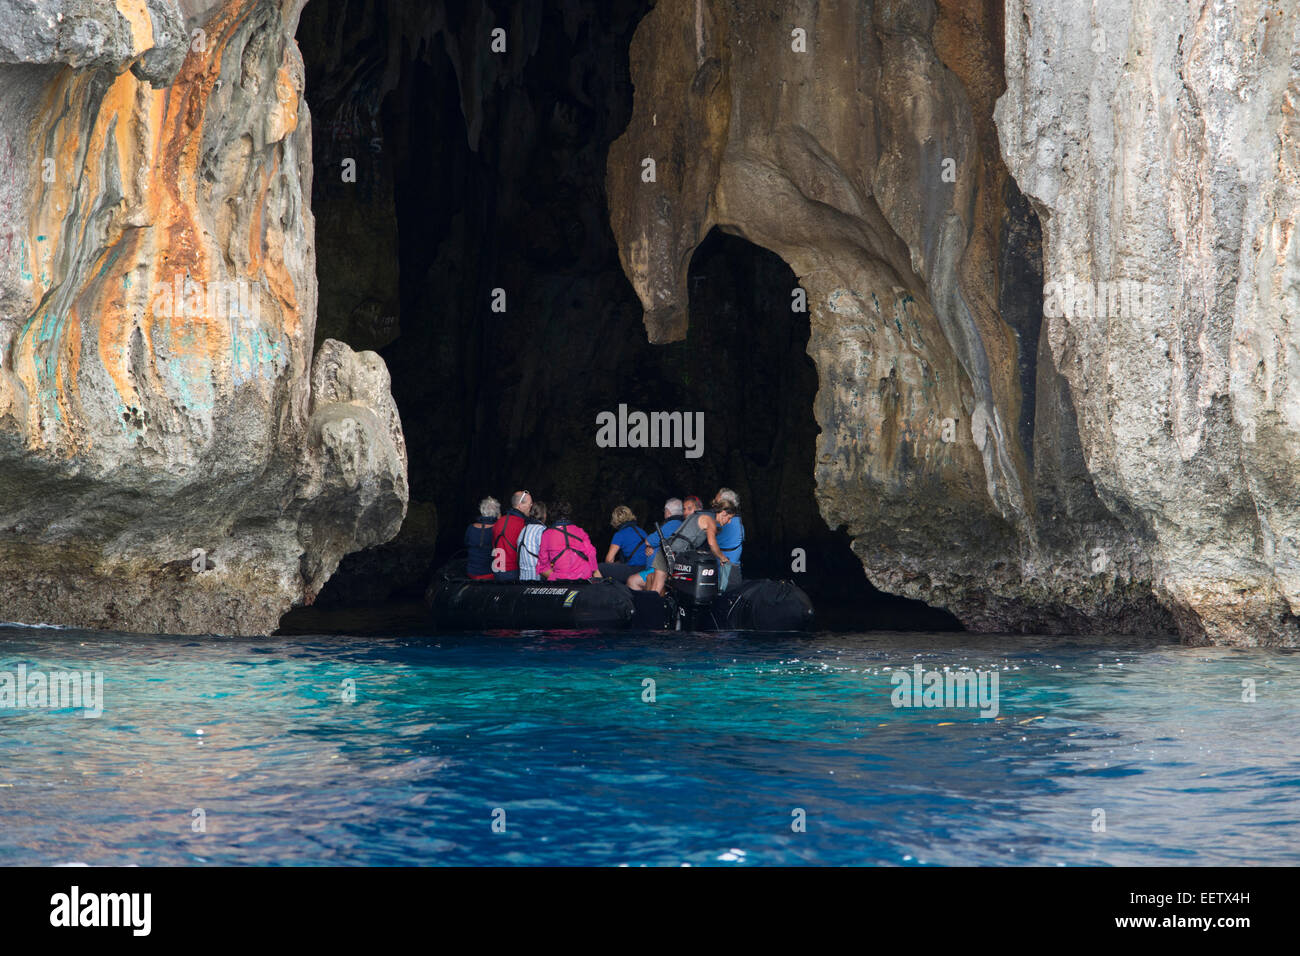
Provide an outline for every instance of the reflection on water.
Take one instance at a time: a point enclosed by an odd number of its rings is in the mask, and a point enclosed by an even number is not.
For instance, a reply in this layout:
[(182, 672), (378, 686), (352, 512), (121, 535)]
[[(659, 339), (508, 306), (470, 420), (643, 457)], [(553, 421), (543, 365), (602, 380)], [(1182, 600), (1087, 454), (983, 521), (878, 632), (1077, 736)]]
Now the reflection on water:
[[(627, 863), (632, 864), (1272, 864), (1300, 862), (1300, 759), (1296, 752), (1300, 656), (1292, 652), (1193, 648), (1118, 640), (984, 637), (966, 634), (831, 634), (811, 636), (534, 634), (455, 637), (205, 639), (125, 637), (77, 631), (0, 628), (0, 674), (28, 669), (102, 671), (105, 713), (96, 721), (70, 711), (0, 709), (0, 863), (221, 864)], [(926, 669), (998, 669), (1001, 713), (988, 721), (972, 710), (893, 707), (891, 673), (918, 663)], [(1255, 702), (1243, 702), (1243, 681), (1254, 681)]]

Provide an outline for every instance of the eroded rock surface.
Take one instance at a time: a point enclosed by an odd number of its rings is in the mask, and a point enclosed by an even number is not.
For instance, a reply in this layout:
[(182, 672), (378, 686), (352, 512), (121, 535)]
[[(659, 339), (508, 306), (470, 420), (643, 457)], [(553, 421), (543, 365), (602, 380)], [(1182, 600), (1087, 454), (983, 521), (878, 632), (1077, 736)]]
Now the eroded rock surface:
[[(1002, 89), (1002, 22), (997, 5), (972, 2), (798, 2), (790, 4), (664, 0), (644, 19), (633, 42), (634, 117), (611, 151), (607, 177), (612, 221), (626, 272), (644, 305), (646, 330), (654, 342), (682, 339), (688, 322), (686, 280), (693, 250), (714, 226), (774, 250), (791, 265), (807, 293), (813, 331), (809, 349), (820, 374), (818, 499), (829, 524), (846, 526), (874, 584), (951, 610), (974, 629), (1170, 631), (1173, 622), (1152, 591), (1155, 534), (1122, 503), (1099, 496), (1075, 419), (1075, 381), (1060, 372), (1058, 352), (1039, 337), (1041, 262), (1036, 223), (1002, 162), (992, 108)], [(647, 182), (645, 159), (654, 159), (656, 180)]]
[(1183, 4), (1118, 0), (1080, 16), (1053, 1), (1007, 0), (1007, 92), (996, 111), (1008, 164), (1041, 214), (1048, 282), (1141, 286), (1141, 300), (1049, 309), (1043, 336), (1074, 397), (1083, 454), (1106, 507), (1149, 536), (1158, 592), (1189, 639), (1251, 644), (1297, 643), (1297, 599), (1300, 595), (1300, 418), (1296, 318), (1300, 311), (1300, 254), (1295, 232), (1300, 199), (1300, 11), (1293, 3), (1211, 2)]
[(0, 1), (0, 462), (0, 618), (146, 631), (248, 633), (269, 632), (291, 604), (311, 600), (346, 552), (382, 542), (397, 533), (407, 501), (405, 447), (383, 360), (328, 339), (312, 357), (316, 302), (309, 119), (302, 96), (303, 69), (293, 37), (303, 0), (52, 2)]
[[(610, 221), (651, 342), (682, 342), (689, 325), (691, 259), (714, 227), (777, 253), (806, 290), (818, 391), (817, 504), (828, 523), (846, 528), (871, 579), (883, 589), (950, 609), (977, 630), (1180, 632), (1189, 642), (1297, 643), (1297, 406), (1292, 385), (1300, 284), (1296, 245), (1300, 17), (1290, 4), (1118, 0), (1085, 8), (1058, 0), (659, 0), (632, 41), (633, 117), (606, 164)], [(607, 268), (598, 196), (585, 185), (621, 112), (606, 100), (627, 85), (609, 41), (537, 85), (586, 31), (622, 32), (642, 8), (632, 3), (587, 19), (581, 6), (396, 6), (335, 2), (309, 37), (321, 49), (330, 154), (318, 176), (358, 158), (359, 182), (330, 181), (334, 230), (335, 309), (317, 347), (310, 129), (295, 33), (303, 0), (0, 0), (0, 618), (157, 631), (265, 632), (292, 603), (312, 600), (343, 554), (393, 538), (407, 506), (406, 449), (383, 362), (323, 336), (402, 351), (410, 407), (426, 418), (414, 443), (430, 498), (473, 504), (487, 479), (516, 481), (545, 469), (566, 494), (588, 500), (683, 484), (678, 474), (598, 476), (586, 461), (590, 424), (540, 412), (535, 397), (563, 386), (597, 408), (625, 399), (631, 369), (659, 369), (628, 346), (620, 279)], [(540, 344), (501, 361), (486, 384), (504, 442), (478, 447), (473, 390), (444, 395), (468, 354), (510, 336)], [(661, 359), (685, 381), (731, 366), (749, 343), (726, 341), (715, 356)], [(734, 482), (741, 427), (710, 409), (712, 432)], [(541, 163), (573, 172), (554, 197), (532, 195), (524, 184)], [(510, 315), (465, 323), (497, 285), (511, 289)], [(541, 358), (558, 350), (590, 374), (573, 387)], [(484, 52), (485, 30), (500, 19), (512, 36), (508, 56)], [(538, 448), (578, 449), (563, 464), (527, 459)], [(379, 22), (384, 49), (351, 42)], [(675, 402), (678, 393), (646, 386), (641, 402)], [(420, 178), (459, 184), (449, 191), (413, 188)], [(470, 461), (479, 475), (462, 489), (453, 478)], [(780, 493), (745, 493), (777, 513)], [(1067, 295), (1044, 310), (1043, 284)], [(352, 262), (348, 248), (381, 236)]]

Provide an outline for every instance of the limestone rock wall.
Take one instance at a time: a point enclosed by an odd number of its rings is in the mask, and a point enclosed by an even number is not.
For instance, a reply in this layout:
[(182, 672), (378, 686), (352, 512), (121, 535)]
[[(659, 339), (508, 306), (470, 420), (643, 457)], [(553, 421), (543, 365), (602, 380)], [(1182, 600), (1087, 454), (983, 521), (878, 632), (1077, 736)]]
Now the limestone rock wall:
[[(682, 341), (690, 321), (688, 279), (693, 253), (714, 227), (770, 249), (791, 266), (807, 296), (818, 381), (817, 503), (829, 524), (847, 528), (869, 577), (881, 588), (950, 609), (974, 629), (1180, 631), (1188, 642), (1297, 644), (1300, 535), (1296, 470), (1300, 408), (1292, 391), (1300, 269), (1294, 233), (1300, 190), (1296, 111), (1300, 98), (1300, 12), (1292, 2), (1116, 0), (1084, 6), (1051, 0), (660, 0), (639, 25), (630, 51), (635, 107), (605, 167), (611, 225), (653, 343)], [(384, 362), (324, 337), (317, 348), (311, 136), (295, 33), (304, 0), (0, 0), (0, 618), (154, 631), (252, 633), (271, 629), (288, 606), (313, 599), (345, 553), (392, 539), (407, 509), (406, 449)], [(510, 19), (514, 51), (495, 74), (473, 68), (492, 11), (483, 3), (466, 6), (464, 29), (446, 32), (436, 11), (392, 15), (447, 46), (470, 151), (491, 150), (492, 90), (508, 91), (539, 44), (545, 17), (524, 5)], [(377, 345), (390, 341), (392, 257), (380, 251), (339, 330)], [(504, 138), (505, 170), (521, 176), (527, 157)], [(333, 122), (346, 125), (351, 100), (330, 98)], [(454, 352), (451, 331), (435, 347)]]
[(1157, 589), (1191, 639), (1247, 643), (1296, 643), (1300, 555), (1300, 488), (1296, 464), (1300, 448), (1296, 318), (1300, 311), (1300, 258), (1295, 231), (1300, 195), (1300, 9), (1295, 3), (1114, 0), (1081, 15), (1057, 1), (1007, 0), (1007, 91), (996, 111), (1007, 162), (1041, 214), (1047, 279), (1064, 283), (1141, 283), (1141, 303), (1050, 310), (1044, 336), (1073, 393), (1087, 465), (1108, 508), (1151, 530)]
[[(1034, 219), (1002, 162), (992, 108), (1002, 89), (1001, 8), (994, 3), (806, 0), (783, 4), (664, 0), (642, 21), (632, 45), (635, 115), (611, 150), (607, 176), (612, 222), (625, 270), (643, 303), (648, 334), (655, 342), (681, 339), (689, 320), (686, 281), (692, 252), (712, 227), (743, 236), (783, 256), (807, 293), (813, 329), (809, 350), (820, 372), (818, 498), (827, 523), (846, 526), (874, 584), (950, 609), (972, 628), (1160, 632), (1173, 625), (1152, 591), (1152, 529), (1099, 498), (1076, 426), (1071, 382), (1039, 339), (1041, 256)], [(647, 181), (645, 159), (654, 159), (655, 180)]]
[(271, 630), (289, 605), (311, 600), (345, 553), (392, 538), (401, 523), (407, 500), (405, 447), (382, 359), (327, 340), (313, 356), (316, 299), (309, 120), (302, 96), (303, 68), (293, 37), (303, 0), (0, 1), (0, 547), (0, 618), (148, 631), (254, 633)]

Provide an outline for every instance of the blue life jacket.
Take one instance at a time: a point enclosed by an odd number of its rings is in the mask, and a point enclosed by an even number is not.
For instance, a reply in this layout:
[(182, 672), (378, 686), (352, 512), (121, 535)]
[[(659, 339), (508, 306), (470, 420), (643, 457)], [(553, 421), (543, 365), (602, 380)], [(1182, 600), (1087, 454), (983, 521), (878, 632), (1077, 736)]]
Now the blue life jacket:
[[(680, 527), (684, 519), (679, 516), (675, 516), (666, 520), (661, 526), (664, 534), (671, 537), (676, 530)], [(660, 535), (658, 531), (650, 533), (645, 542), (656, 550), (659, 550)]]
[(725, 526), (719, 525), (716, 535), (717, 545), (722, 552), (735, 566), (740, 566), (744, 534), (744, 529), (739, 515), (734, 515)]
[(634, 522), (626, 522), (617, 526), (611, 542), (619, 547), (622, 560), (631, 567), (643, 567), (649, 562), (644, 553), (644, 547), (647, 540), (646, 533)]
[[(492, 537), (494, 519), (482, 515), (467, 527), (464, 537), (464, 545), (468, 551), (467, 570), (468, 575), (484, 575), (492, 573), (492, 552), (493, 548)], [(480, 522), (487, 522), (484, 527)]]

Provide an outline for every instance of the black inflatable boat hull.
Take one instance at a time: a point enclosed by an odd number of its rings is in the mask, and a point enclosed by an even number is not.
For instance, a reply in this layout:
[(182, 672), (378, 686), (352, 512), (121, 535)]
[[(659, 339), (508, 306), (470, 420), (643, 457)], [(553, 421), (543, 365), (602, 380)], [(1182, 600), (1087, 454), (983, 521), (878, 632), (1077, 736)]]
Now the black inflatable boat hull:
[(723, 593), (712, 604), (710, 609), (716, 628), (723, 630), (749, 630), (790, 631), (811, 629), (815, 618), (813, 606), (806, 593), (792, 582), (780, 580), (755, 579), (743, 582), (740, 587)]
[(650, 591), (634, 591), (609, 579), (567, 582), (512, 582), (472, 581), (463, 576), (463, 562), (450, 564), (436, 576), (428, 597), (436, 627), (446, 630), (560, 630), (571, 629), (618, 630), (751, 630), (784, 631), (812, 629), (814, 621), (813, 607), (807, 595), (792, 582), (760, 579), (750, 580), (701, 606), (694, 606), (687, 595), (658, 595)]
[(468, 629), (624, 629), (630, 626), (635, 610), (631, 592), (621, 585), (604, 581), (494, 583), (451, 579), (439, 584), (433, 595), (432, 608), (436, 624), (441, 628), (461, 630)]

